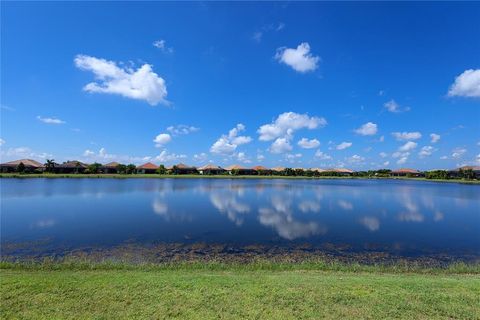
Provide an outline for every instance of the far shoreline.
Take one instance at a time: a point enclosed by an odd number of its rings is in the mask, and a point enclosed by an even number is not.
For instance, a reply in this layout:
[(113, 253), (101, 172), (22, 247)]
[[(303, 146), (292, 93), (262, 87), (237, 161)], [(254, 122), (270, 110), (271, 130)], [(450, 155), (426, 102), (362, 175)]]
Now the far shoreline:
[(93, 179), (175, 179), (244, 179), (259, 180), (263, 179), (268, 180), (276, 179), (295, 180), (338, 180), (342, 179), (349, 180), (391, 180), (414, 181), (421, 181), (445, 183), (474, 184), (480, 185), (480, 180), (448, 179), (429, 179), (420, 177), (369, 177), (347, 176), (317, 176), (313, 177), (303, 176), (262, 175), (209, 175), (187, 174), (178, 174), (180, 175), (166, 174), (162, 175), (158, 174), (30, 174), (8, 173), (0, 173), (0, 178), (6, 179), (10, 179), (14, 178), (19, 179), (27, 179), (31, 178), (36, 179), (40, 178), (53, 179), (57, 179), (61, 178), (66, 179), (84, 179), (88, 178)]

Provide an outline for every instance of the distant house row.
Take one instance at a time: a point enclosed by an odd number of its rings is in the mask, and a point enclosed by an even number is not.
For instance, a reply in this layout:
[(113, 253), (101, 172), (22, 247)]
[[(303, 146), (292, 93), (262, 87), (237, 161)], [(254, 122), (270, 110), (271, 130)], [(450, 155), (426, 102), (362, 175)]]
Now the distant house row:
[[(471, 178), (480, 179), (480, 166), (466, 166), (450, 170), (440, 170), (422, 171), (406, 168), (391, 170), (386, 169), (369, 171), (355, 171), (344, 168), (291, 168), (279, 167), (269, 168), (262, 166), (246, 167), (238, 165), (232, 165), (224, 168), (213, 164), (209, 164), (199, 167), (191, 166), (181, 163), (167, 167), (157, 165), (150, 162), (137, 166), (132, 164), (128, 165), (124, 165), (117, 162), (112, 162), (105, 164), (87, 164), (80, 161), (67, 161), (61, 164), (48, 161), (44, 164), (34, 160), (28, 159), (22, 159), (0, 164), (0, 170), (4, 173), (13, 172), (40, 173), (45, 171), (53, 173), (73, 174), (90, 173), (117, 174), (117, 173), (144, 174), (166, 173), (173, 174), (226, 175), (326, 175), (346, 176), (355, 175), (361, 176), (364, 175), (376, 175), (420, 177), (432, 177), (432, 173), (438, 173), (440, 178), (458, 178), (465, 177), (465, 172), (469, 172)], [(438, 176), (433, 175), (434, 178)]]

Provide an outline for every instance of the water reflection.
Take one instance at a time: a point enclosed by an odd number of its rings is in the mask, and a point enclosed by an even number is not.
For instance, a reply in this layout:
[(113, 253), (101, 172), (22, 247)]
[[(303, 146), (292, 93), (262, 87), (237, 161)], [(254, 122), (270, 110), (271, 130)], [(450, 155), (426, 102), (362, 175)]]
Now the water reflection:
[(3, 179), (1, 191), (1, 242), (31, 240), (48, 238), (74, 248), (78, 245), (113, 245), (134, 239), (139, 243), (198, 241), (213, 243), (278, 245), (293, 242), (322, 246), (326, 243), (347, 245), (354, 250), (360, 251), (369, 248), (400, 251), (410, 255), (423, 250), (430, 252), (446, 250), (457, 253), (464, 252), (480, 254), (480, 186), (399, 181), (351, 180), (236, 180), (202, 179)]

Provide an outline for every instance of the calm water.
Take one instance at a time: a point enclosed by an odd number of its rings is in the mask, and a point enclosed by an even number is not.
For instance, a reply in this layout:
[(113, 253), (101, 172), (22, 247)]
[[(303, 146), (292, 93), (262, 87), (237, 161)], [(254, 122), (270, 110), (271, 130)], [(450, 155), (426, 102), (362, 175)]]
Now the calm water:
[[(372, 250), (393, 252), (406, 256), (420, 256), (424, 254), (480, 255), (480, 186), (410, 181), (338, 180), (251, 180), (193, 179), (1, 179), (1, 245), (43, 241), (50, 251), (81, 248), (118, 246), (127, 243), (145, 244), (158, 243), (218, 243), (242, 246), (253, 244), (284, 246), (307, 243), (313, 246), (329, 244), (346, 247), (355, 252)], [(16, 254), (10, 248), (8, 254)], [(41, 244), (36, 250), (42, 250)]]

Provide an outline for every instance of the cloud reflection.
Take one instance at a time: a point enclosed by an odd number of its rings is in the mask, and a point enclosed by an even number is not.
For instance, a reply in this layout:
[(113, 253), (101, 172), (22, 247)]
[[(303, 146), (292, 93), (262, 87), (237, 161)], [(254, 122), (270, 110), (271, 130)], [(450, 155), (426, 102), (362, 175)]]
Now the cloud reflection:
[(213, 206), (222, 213), (226, 213), (229, 220), (233, 222), (238, 226), (242, 225), (244, 221), (243, 215), (250, 212), (250, 207), (246, 204), (238, 201), (234, 194), (216, 193), (210, 193), (210, 200)]
[(380, 222), (378, 218), (370, 216), (364, 216), (366, 217), (362, 217), (359, 222), (367, 229), (372, 232), (379, 230), (380, 226)]

